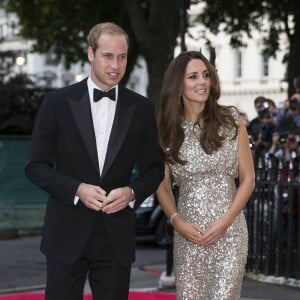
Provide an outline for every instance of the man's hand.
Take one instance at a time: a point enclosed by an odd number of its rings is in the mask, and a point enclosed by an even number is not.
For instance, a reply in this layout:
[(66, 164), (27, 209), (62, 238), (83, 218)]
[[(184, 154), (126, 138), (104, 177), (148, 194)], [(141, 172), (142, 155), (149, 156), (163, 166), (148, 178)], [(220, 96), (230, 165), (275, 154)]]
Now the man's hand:
[(98, 186), (82, 183), (81, 183), (78, 188), (76, 194), (87, 208), (98, 211), (102, 210), (104, 201), (106, 200), (106, 191), (101, 188)]
[(109, 214), (114, 213), (123, 209), (127, 206), (132, 199), (131, 187), (122, 187), (120, 188), (112, 189), (103, 202), (102, 212)]

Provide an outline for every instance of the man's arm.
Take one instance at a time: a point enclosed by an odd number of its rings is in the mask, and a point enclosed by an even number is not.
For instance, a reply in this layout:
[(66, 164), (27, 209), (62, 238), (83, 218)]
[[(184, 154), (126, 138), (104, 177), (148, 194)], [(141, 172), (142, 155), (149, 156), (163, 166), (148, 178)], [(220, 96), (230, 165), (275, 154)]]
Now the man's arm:
[(45, 191), (51, 196), (70, 205), (74, 205), (74, 198), (79, 185), (81, 182), (78, 180), (69, 176), (65, 176), (58, 173), (54, 168), (56, 156), (58, 135), (58, 129), (57, 118), (53, 103), (51, 101), (50, 97), (46, 95), (38, 113), (32, 135), (28, 161), (25, 168), (25, 173), (32, 183), (38, 186)]

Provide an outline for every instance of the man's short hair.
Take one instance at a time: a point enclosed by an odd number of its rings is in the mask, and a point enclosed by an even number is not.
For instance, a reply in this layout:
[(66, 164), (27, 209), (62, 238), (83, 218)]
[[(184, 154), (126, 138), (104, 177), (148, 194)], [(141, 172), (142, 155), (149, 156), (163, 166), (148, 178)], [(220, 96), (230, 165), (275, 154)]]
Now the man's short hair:
[(128, 47), (129, 45), (129, 39), (128, 35), (124, 29), (118, 25), (114, 23), (110, 22), (107, 22), (103, 23), (99, 23), (92, 27), (89, 33), (87, 38), (88, 44), (88, 46), (92, 48), (94, 52), (96, 51), (99, 45), (98, 44), (99, 38), (102, 34), (107, 33), (113, 35), (123, 35), (127, 42)]

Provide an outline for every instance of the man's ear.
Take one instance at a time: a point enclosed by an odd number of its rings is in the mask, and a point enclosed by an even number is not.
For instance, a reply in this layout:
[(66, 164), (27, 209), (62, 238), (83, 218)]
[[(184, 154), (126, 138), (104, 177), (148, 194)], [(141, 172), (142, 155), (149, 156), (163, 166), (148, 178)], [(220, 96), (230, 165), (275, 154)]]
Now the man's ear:
[(94, 52), (92, 48), (90, 47), (88, 47), (88, 49), (87, 53), (89, 61), (92, 62), (94, 58)]

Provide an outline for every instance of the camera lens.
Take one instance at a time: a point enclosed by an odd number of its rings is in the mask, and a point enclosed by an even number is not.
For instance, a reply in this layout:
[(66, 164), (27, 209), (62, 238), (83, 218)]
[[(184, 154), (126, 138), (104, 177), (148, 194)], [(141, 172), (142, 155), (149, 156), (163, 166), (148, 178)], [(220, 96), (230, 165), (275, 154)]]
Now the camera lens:
[(288, 134), (286, 133), (281, 133), (279, 136), (279, 143), (283, 144), (287, 142), (288, 140)]

